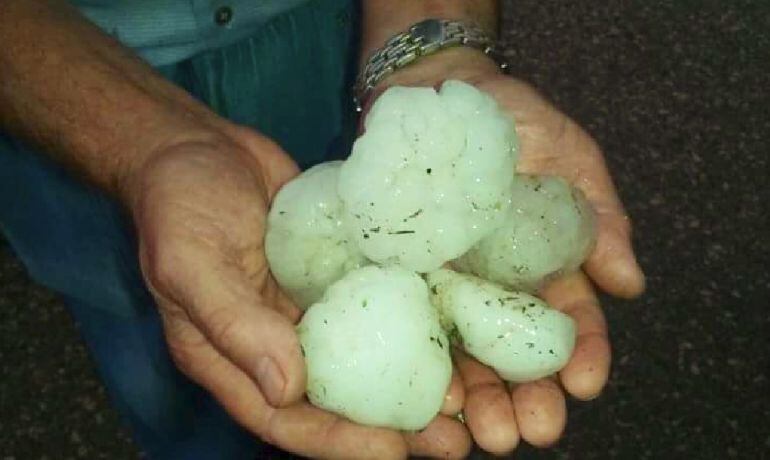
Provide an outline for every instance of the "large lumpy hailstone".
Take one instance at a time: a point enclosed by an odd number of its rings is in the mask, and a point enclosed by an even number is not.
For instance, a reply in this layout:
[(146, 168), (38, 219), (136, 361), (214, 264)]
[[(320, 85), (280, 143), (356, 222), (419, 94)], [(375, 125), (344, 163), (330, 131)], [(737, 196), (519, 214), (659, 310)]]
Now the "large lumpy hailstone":
[(552, 374), (566, 365), (574, 349), (576, 329), (572, 318), (552, 308), (540, 299), (525, 293), (509, 291), (498, 285), (470, 275), (460, 274), (444, 268), (429, 274), (428, 279), (432, 295), (432, 301), (441, 314), (443, 325), (453, 331), (452, 336), (468, 353), (496, 370), (504, 380), (516, 382), (532, 381)]
[(298, 326), (298, 335), (305, 355), (308, 376), (307, 395), (313, 404), (362, 424), (409, 430), (423, 429), (439, 412), (451, 377), (451, 363), (448, 340), (440, 325), (437, 313), (430, 303), (427, 285), (417, 274), (396, 267), (384, 268), (369, 266), (351, 272), (330, 287), (323, 299), (309, 308)]
[(593, 248), (595, 237), (595, 221), (592, 208), (580, 191), (570, 186), (564, 179), (554, 176), (527, 176), (521, 175), (513, 182), (511, 198), (513, 205), (502, 225), (483, 239), (454, 263), (455, 267), (464, 272), (469, 272), (511, 288), (533, 292), (551, 277), (576, 270)]
[(273, 274), (283, 289), (301, 308), (305, 308), (322, 297), (326, 288), (349, 271), (368, 263), (363, 255), (345, 231), (341, 214), (342, 204), (337, 193), (337, 183), (341, 162), (328, 162), (316, 166), (306, 171), (283, 187), (276, 196), (268, 216), (265, 243), (266, 256)]
[(380, 263), (394, 263), (419, 272), (430, 271), (461, 255), (500, 224), (510, 203), (509, 198), (517, 153), (517, 140), (512, 121), (503, 114), (492, 98), (466, 83), (447, 81), (437, 93), (433, 88), (392, 87), (377, 99), (365, 121), (365, 132), (355, 143), (350, 157), (341, 168), (339, 179), (339, 193), (345, 205), (345, 219), (351, 229), (351, 235), (368, 258)]

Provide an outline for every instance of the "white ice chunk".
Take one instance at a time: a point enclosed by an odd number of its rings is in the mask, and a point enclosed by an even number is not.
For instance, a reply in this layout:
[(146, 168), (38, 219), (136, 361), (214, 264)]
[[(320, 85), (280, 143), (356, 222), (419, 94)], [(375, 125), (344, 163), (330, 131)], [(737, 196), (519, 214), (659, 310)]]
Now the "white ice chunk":
[(451, 376), (451, 363), (448, 340), (439, 323), (438, 315), (430, 303), (427, 285), (417, 274), (397, 267), (385, 268), (369, 266), (351, 272), (330, 287), (323, 299), (308, 309), (297, 329), (307, 366), (307, 395), (314, 405), (342, 415), (358, 423), (407, 430), (423, 429), (440, 410)]
[(514, 289), (534, 292), (546, 281), (552, 277), (576, 270), (594, 247), (595, 227), (593, 210), (580, 191), (569, 186), (564, 179), (553, 176), (522, 176), (514, 181), (511, 198), (513, 205), (501, 227), (484, 238), (463, 256), (454, 262), (455, 267), (464, 272), (469, 272)]
[(368, 263), (356, 244), (346, 233), (342, 218), (342, 203), (337, 194), (337, 183), (341, 162), (337, 161), (320, 164), (306, 171), (285, 185), (276, 195), (268, 216), (265, 244), (266, 255), (272, 272), (282, 289), (303, 309), (320, 299), (327, 287), (351, 270), (362, 266)]
[(508, 291), (498, 285), (470, 275), (460, 274), (444, 268), (429, 274), (428, 279), (433, 305), (439, 310), (444, 326), (451, 331), (450, 336), (459, 343), (468, 353), (496, 370), (504, 380), (517, 382), (532, 381), (554, 373), (566, 365), (572, 353), (575, 341), (575, 324), (570, 317), (550, 307), (540, 299), (525, 293)]
[(392, 87), (377, 99), (365, 121), (366, 131), (355, 143), (350, 157), (340, 169), (339, 194), (345, 205), (345, 221), (350, 227), (350, 233), (366, 256), (379, 264), (395, 264), (420, 272), (428, 272), (461, 255), (500, 224), (510, 204), (510, 194), (517, 155), (517, 141), (512, 121), (505, 116), (491, 97), (464, 82), (447, 81), (438, 93), (431, 88)]

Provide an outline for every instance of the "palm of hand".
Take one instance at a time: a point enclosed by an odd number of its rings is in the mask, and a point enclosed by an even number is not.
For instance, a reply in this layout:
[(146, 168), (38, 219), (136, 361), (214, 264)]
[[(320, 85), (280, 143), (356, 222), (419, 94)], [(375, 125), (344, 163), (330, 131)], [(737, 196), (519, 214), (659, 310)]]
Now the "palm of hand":
[[(213, 374), (212, 366), (222, 368), (223, 373), (235, 372), (238, 366), (256, 368), (256, 354), (246, 348), (256, 345), (251, 333), (258, 332), (241, 326), (256, 321), (275, 321), (279, 315), (273, 309), (292, 313), (269, 274), (263, 254), (261, 239), (269, 196), (280, 184), (270, 184), (270, 178), (256, 174), (246, 150), (234, 145), (218, 145), (202, 143), (184, 143), (163, 152), (144, 168), (139, 195), (133, 208), (140, 246), (140, 260), (147, 284), (159, 304), (170, 350), (181, 369), (216, 394), (219, 382), (209, 381), (208, 374)], [(272, 354), (263, 344), (257, 348), (259, 355)], [(290, 331), (290, 323), (286, 322), (282, 335)], [(236, 366), (228, 367), (227, 356)], [(257, 309), (245, 305), (270, 307)]]
[[(140, 244), (140, 261), (147, 284), (159, 306), (169, 350), (180, 370), (212, 393), (236, 421), (267, 442), (299, 454), (313, 457), (404, 458), (407, 452), (437, 455), (447, 451), (460, 456), (469, 449), (469, 439), (460, 422), (442, 415), (420, 434), (402, 434), (390, 430), (359, 426), (301, 401), (305, 388), (304, 365), (293, 324), (301, 313), (279, 290), (267, 267), (263, 246), (267, 205), (280, 186), (299, 172), (295, 165), (277, 146), (248, 130), (238, 129), (230, 133), (230, 141), (223, 143), (183, 143), (165, 151), (143, 169), (132, 206)], [(281, 375), (280, 384), (270, 376)], [(452, 387), (461, 391), (458, 381)]]
[(596, 250), (592, 253), (585, 267), (589, 275), (601, 288), (609, 293), (623, 297), (634, 297), (644, 289), (644, 279), (635, 261), (630, 242), (631, 225), (616, 192), (602, 154), (594, 140), (574, 122), (547, 102), (529, 85), (507, 77), (495, 76), (480, 81), (477, 86), (493, 96), (503, 108), (514, 118), (521, 143), (521, 154), (518, 168), (519, 172), (528, 173), (557, 175), (565, 178), (585, 193), (597, 214), (598, 225)]
[[(607, 381), (610, 362), (610, 349), (605, 321), (589, 279), (581, 272), (553, 280), (540, 294), (553, 306), (572, 316), (577, 325), (578, 338), (571, 361), (556, 377), (507, 387), (492, 370), (461, 353), (457, 354), (456, 361), (466, 387), (465, 415), (467, 424), (475, 440), (483, 449), (500, 454), (512, 451), (521, 438), (536, 446), (550, 445), (558, 439), (566, 423), (565, 391), (574, 397), (585, 400), (597, 396)], [(521, 147), (518, 172), (562, 176), (584, 192), (596, 211), (597, 219), (597, 245), (583, 267), (593, 281), (609, 293), (631, 298), (643, 290), (644, 278), (636, 264), (630, 242), (630, 223), (617, 196), (601, 152), (594, 141), (575, 123), (548, 103), (530, 85), (496, 74), (470, 79), (478, 88), (490, 94), (515, 121)]]

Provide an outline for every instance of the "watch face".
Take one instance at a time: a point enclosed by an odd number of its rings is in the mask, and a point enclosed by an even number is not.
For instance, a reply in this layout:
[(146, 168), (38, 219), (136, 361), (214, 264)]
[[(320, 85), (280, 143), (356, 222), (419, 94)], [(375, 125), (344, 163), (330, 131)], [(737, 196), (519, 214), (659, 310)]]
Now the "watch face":
[(434, 19), (428, 19), (414, 25), (410, 28), (410, 32), (414, 39), (420, 41), (421, 45), (436, 43), (441, 43), (446, 38), (444, 22)]

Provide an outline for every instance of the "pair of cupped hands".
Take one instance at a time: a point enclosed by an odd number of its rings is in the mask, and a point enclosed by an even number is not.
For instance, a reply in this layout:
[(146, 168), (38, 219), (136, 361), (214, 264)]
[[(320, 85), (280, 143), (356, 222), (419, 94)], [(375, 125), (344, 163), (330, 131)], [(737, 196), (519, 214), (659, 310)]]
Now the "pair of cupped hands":
[[(169, 350), (180, 370), (213, 394), (237, 422), (264, 441), (304, 456), (342, 458), (462, 457), (468, 453), (473, 439), (483, 450), (496, 454), (510, 453), (522, 440), (536, 446), (547, 446), (558, 440), (566, 424), (566, 394), (583, 401), (597, 397), (608, 379), (611, 356), (606, 323), (592, 285), (624, 298), (638, 296), (644, 290), (644, 277), (635, 260), (630, 240), (631, 227), (597, 145), (579, 126), (547, 102), (530, 85), (503, 75), (485, 56), (468, 52), (443, 52), (390, 76), (373, 96), (389, 85), (434, 86), (447, 79), (463, 79), (491, 95), (515, 121), (520, 143), (519, 173), (562, 175), (586, 194), (597, 215), (597, 244), (580, 272), (551, 281), (540, 294), (548, 303), (573, 317), (577, 325), (577, 342), (569, 364), (556, 375), (529, 383), (507, 385), (489, 368), (458, 351), (454, 353), (455, 368), (442, 411), (423, 431), (402, 432), (359, 425), (310, 405), (304, 397), (306, 380), (303, 358), (294, 326), (301, 314), (272, 279), (264, 254), (263, 239), (269, 205), (277, 190), (300, 171), (290, 157), (273, 142), (254, 131), (222, 120), (209, 136), (180, 137), (160, 148), (125, 181), (123, 195), (131, 210), (137, 229), (141, 267), (148, 287), (157, 301)], [(464, 423), (455, 416), (462, 410)]]

